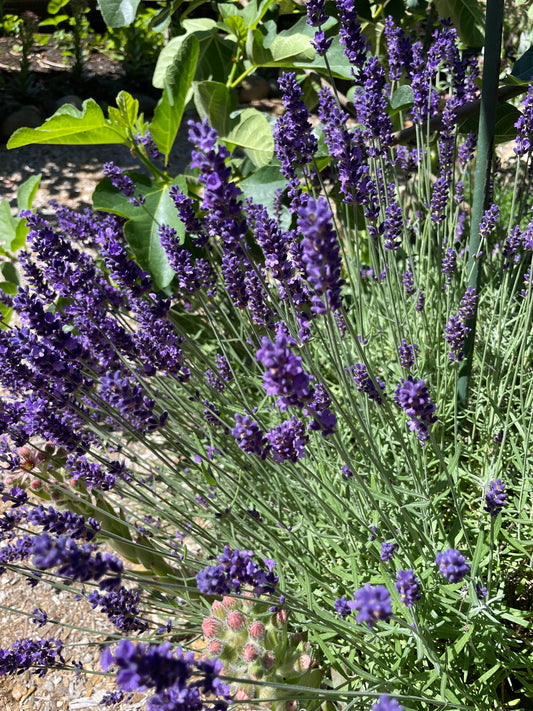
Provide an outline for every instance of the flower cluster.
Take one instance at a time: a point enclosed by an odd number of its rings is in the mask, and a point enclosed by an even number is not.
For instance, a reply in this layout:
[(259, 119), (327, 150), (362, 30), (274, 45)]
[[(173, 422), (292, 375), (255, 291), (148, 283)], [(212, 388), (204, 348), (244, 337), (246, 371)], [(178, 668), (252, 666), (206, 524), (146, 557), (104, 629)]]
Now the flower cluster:
[(449, 357), (450, 361), (462, 361), (464, 357), (464, 348), (466, 339), (471, 330), (468, 321), (474, 316), (477, 305), (477, 295), (475, 289), (468, 287), (461, 301), (458, 314), (449, 318), (445, 331), (445, 339), (450, 348)]
[(397, 405), (405, 411), (409, 418), (408, 423), (411, 430), (416, 432), (419, 439), (424, 445), (429, 436), (429, 428), (437, 419), (434, 414), (437, 408), (431, 401), (427, 387), (424, 380), (415, 380), (410, 374), (407, 379), (402, 379), (395, 392), (394, 399)]
[(448, 549), (443, 552), (438, 553), (436, 557), (436, 562), (439, 567), (439, 571), (446, 580), (451, 583), (458, 583), (470, 572), (470, 565), (466, 561), (465, 557), (458, 551), (454, 549)]
[(485, 510), (494, 517), (500, 513), (507, 503), (507, 495), (505, 491), (506, 486), (499, 477), (495, 480), (491, 481), (485, 491)]
[(256, 353), (257, 360), (267, 368), (263, 376), (263, 384), (267, 394), (280, 396), (277, 403), (281, 410), (285, 410), (290, 406), (302, 407), (303, 403), (312, 397), (313, 391), (310, 385), (310, 376), (303, 370), (301, 357), (294, 355), (289, 348), (295, 345), (294, 341), (288, 337), (279, 329), (274, 343), (267, 337), (262, 337), (262, 346)]
[(117, 666), (116, 684), (124, 691), (132, 691), (154, 689), (156, 693), (148, 700), (147, 711), (155, 711), (163, 708), (172, 709), (178, 708), (184, 711), (200, 711), (204, 708), (209, 708), (209, 694), (219, 698), (217, 702), (218, 709), (224, 700), (229, 700), (229, 687), (220, 680), (219, 675), (223, 664), (218, 660), (196, 660), (193, 652), (185, 652), (179, 647), (175, 648), (169, 643), (158, 645), (134, 644), (128, 640), (122, 640), (112, 653), (108, 646), (100, 659), (104, 672), (113, 666)]
[(199, 572), (196, 577), (198, 589), (203, 593), (209, 594), (228, 595), (234, 593), (239, 593), (242, 585), (251, 587), (256, 596), (274, 593), (279, 579), (272, 571), (276, 563), (268, 559), (264, 559), (268, 569), (260, 568), (256, 562), (252, 560), (254, 553), (250, 551), (232, 550), (229, 546), (225, 546), (223, 553), (217, 556), (221, 564), (217, 566), (208, 566)]
[(34, 673), (43, 678), (49, 669), (60, 666), (65, 663), (62, 656), (63, 642), (58, 639), (51, 638), (46, 640), (19, 639), (9, 647), (0, 649), (0, 677), (12, 674), (19, 674), (26, 670), (34, 668)]

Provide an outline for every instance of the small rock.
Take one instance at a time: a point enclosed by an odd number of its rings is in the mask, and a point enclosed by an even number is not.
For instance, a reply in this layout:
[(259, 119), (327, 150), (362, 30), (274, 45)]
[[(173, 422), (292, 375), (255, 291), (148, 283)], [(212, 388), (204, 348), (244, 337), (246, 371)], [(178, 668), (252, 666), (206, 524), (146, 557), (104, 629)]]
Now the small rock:
[(55, 110), (59, 109), (59, 108), (65, 104), (69, 104), (73, 105), (76, 109), (82, 110), (82, 106), (83, 102), (81, 98), (74, 94), (68, 94), (58, 99), (55, 103)]
[(253, 101), (259, 101), (268, 97), (269, 93), (269, 83), (264, 78), (254, 75), (245, 78), (239, 86), (239, 103), (249, 103)]
[(17, 684), (12, 687), (11, 691), (11, 695), (15, 701), (20, 701), (23, 696), (26, 692), (26, 687), (21, 684)]
[(0, 135), (4, 138), (9, 138), (17, 129), (24, 127), (35, 128), (39, 126), (43, 121), (41, 113), (37, 107), (29, 105), (21, 108), (8, 115), (1, 124), (0, 131)]

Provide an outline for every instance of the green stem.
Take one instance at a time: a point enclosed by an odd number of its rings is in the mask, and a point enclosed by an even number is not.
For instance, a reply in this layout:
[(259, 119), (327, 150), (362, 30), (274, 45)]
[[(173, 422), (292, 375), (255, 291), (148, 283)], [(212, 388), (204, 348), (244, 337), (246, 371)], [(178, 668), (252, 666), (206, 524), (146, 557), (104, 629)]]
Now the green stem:
[[(490, 178), (493, 149), (500, 62), (504, 0), (488, 0), (486, 13), (483, 78), (478, 135), (478, 144), (476, 164), (474, 196), (472, 210), (468, 263), (468, 286), (474, 288), (479, 295), (480, 279), (481, 255), (477, 256), (479, 251), (481, 239), (479, 227), (484, 212), (488, 207), (491, 193)], [(465, 358), (459, 372), (457, 397), (463, 409), (467, 403), (477, 319), (475, 314), (467, 323), (470, 329), (465, 346)]]

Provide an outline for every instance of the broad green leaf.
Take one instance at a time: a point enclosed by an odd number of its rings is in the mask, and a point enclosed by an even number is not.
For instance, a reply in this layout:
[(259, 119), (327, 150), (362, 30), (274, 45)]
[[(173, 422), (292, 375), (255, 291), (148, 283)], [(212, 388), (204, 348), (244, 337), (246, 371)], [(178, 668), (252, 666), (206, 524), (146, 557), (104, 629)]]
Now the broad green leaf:
[(149, 30), (153, 30), (157, 32), (161, 32), (167, 29), (169, 25), (173, 15), (184, 1), (185, 0), (172, 0), (159, 10), (155, 16), (150, 21), (148, 27)]
[(194, 34), (201, 43), (205, 40), (210, 38), (217, 32), (216, 21), (205, 18), (199, 22), (191, 20), (183, 23), (188, 30), (186, 34), (171, 39), (159, 54), (152, 79), (153, 86), (157, 88), (164, 89), (167, 69), (171, 66), (182, 45), (190, 34)]
[(271, 128), (265, 116), (255, 108), (247, 108), (239, 115), (237, 124), (228, 135), (221, 135), (221, 138), (241, 148), (255, 165), (257, 167), (266, 166), (272, 159), (274, 152), (274, 141)]
[(467, 46), (478, 48), (482, 47), (484, 42), (484, 12), (478, 0), (435, 0), (435, 6), (440, 17), (445, 18), (451, 18), (454, 27), (456, 28), (460, 38)]
[(65, 104), (39, 127), (35, 128), (20, 128), (10, 138), (7, 145), (8, 149), (34, 144), (84, 145), (91, 144), (115, 144), (120, 143), (129, 145), (125, 132), (105, 118), (101, 107), (92, 99), (88, 99), (83, 102), (83, 108), (81, 112), (70, 104)]
[(264, 206), (272, 214), (276, 192), (286, 187), (286, 180), (277, 166), (267, 165), (260, 168), (245, 179), (239, 182), (239, 186), (247, 198), (253, 199), (253, 201)]
[(533, 45), (523, 54), (517, 59), (513, 66), (510, 76), (514, 83), (530, 83), (533, 78)]
[[(327, 55), (328, 64), (334, 77), (345, 79), (353, 79), (352, 68), (348, 60), (344, 55), (344, 47), (340, 44), (337, 31), (333, 30), (332, 43)], [(324, 58), (316, 54), (311, 45), (309, 45), (312, 50), (311, 61), (306, 61), (294, 60), (293, 65), (298, 68), (310, 69), (322, 74), (329, 76), (329, 71)], [(289, 29), (279, 34), (290, 37), (294, 34), (306, 36), (310, 44), (316, 30), (307, 24), (305, 15), (299, 21)], [(334, 18), (331, 18), (324, 24), (323, 29), (328, 30), (332, 29), (337, 23)]]
[(47, 13), (52, 14), (57, 14), (61, 8), (68, 4), (70, 0), (50, 0), (47, 6)]
[(287, 34), (283, 32), (277, 34), (269, 46), (265, 46), (263, 33), (258, 29), (249, 33), (247, 43), (247, 59), (255, 65), (267, 67), (291, 66), (297, 62), (311, 62), (315, 55), (315, 49), (311, 46), (309, 37), (303, 34)]
[(409, 108), (414, 103), (414, 97), (412, 88), (406, 84), (396, 89), (391, 98), (390, 103), (391, 108), (396, 112)]
[(124, 27), (133, 23), (140, 0), (98, 0), (99, 7), (106, 25), (113, 28), (118, 27)]
[(32, 176), (19, 186), (17, 193), (17, 205), (18, 211), (23, 210), (30, 209), (38, 189), (42, 175), (39, 172), (39, 174)]
[(166, 164), (180, 126), (188, 96), (196, 70), (199, 53), (199, 41), (195, 35), (189, 35), (181, 45), (172, 62), (167, 68), (166, 72), (165, 87), (162, 98), (156, 107), (150, 129), (152, 137), (159, 149), (164, 155)]
[(0, 272), (1, 272), (4, 280), (12, 284), (16, 288), (17, 285), (20, 284), (20, 277), (14, 264), (10, 261), (3, 263), (0, 268)]
[(256, 29), (259, 24), (271, 6), (277, 0), (264, 0), (258, 4), (258, 0), (250, 0), (250, 2), (246, 5), (242, 11), (243, 16), (249, 29)]
[[(12, 309), (0, 303), (0, 314), (2, 315), (2, 319), (0, 321), (0, 330), (6, 330), (10, 321), (13, 311)], [(0, 281), (0, 291), (1, 291), (12, 296), (16, 294), (18, 282), (14, 283), (10, 281)]]
[(10, 205), (7, 199), (3, 199), (0, 205), (0, 243), (7, 249), (11, 249), (11, 245), (14, 239), (16, 232), (17, 221), (13, 216), (11, 210)]
[(24, 218), (20, 218), (17, 223), (15, 232), (15, 236), (11, 244), (11, 250), (16, 251), (23, 248), (26, 244), (26, 240), (29, 230), (26, 220)]
[(201, 119), (208, 119), (209, 123), (216, 129), (220, 137), (227, 136), (234, 127), (235, 121), (230, 118), (230, 114), (236, 108), (236, 96), (235, 91), (230, 89), (224, 84), (217, 82), (205, 81), (193, 83), (195, 105)]
[(239, 40), (246, 38), (247, 31), (246, 24), (244, 18), (238, 15), (230, 15), (225, 18), (223, 23), (219, 23), (226, 31), (234, 35)]
[[(98, 184), (93, 194), (93, 203), (95, 208), (117, 214), (127, 218), (124, 228), (125, 237), (139, 265), (150, 273), (157, 288), (162, 289), (168, 286), (172, 280), (174, 272), (160, 243), (159, 226), (163, 223), (174, 228), (182, 240), (184, 235), (184, 228), (176, 213), (175, 205), (169, 195), (170, 185), (159, 186), (144, 174), (128, 174), (146, 198), (144, 206), (133, 206), (123, 194), (111, 185), (110, 180), (106, 178)], [(179, 185), (182, 190), (186, 191), (186, 181), (180, 175), (173, 184)]]
[(137, 119), (138, 115), (139, 104), (138, 100), (133, 98), (127, 91), (120, 91), (116, 99), (117, 106), (119, 109), (121, 116), (125, 123), (125, 127), (133, 127)]
[[(508, 103), (498, 104), (496, 115), (496, 122), (494, 132), (494, 141), (496, 144), (503, 143), (513, 140), (516, 136), (516, 131), (515, 124), (521, 115), (520, 111), (515, 107)], [(458, 126), (459, 133), (477, 132), (479, 116), (472, 116)]]

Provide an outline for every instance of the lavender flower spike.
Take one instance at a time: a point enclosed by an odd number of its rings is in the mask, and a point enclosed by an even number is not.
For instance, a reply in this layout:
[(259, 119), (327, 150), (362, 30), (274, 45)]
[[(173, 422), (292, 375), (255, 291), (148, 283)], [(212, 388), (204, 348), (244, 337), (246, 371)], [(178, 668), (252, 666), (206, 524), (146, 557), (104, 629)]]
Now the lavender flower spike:
[(409, 417), (408, 423), (411, 430), (416, 432), (419, 439), (424, 444), (429, 437), (429, 426), (434, 423), (437, 419), (434, 414), (436, 410), (436, 406), (432, 403), (424, 380), (416, 381), (410, 374), (407, 379), (401, 379), (401, 383), (397, 387), (394, 397), (396, 404), (402, 408)]
[(497, 516), (503, 509), (507, 502), (507, 495), (505, 491), (505, 485), (499, 477), (495, 480), (490, 482), (485, 492), (485, 510), (493, 517)]
[(388, 621), (392, 616), (391, 598), (389, 592), (386, 587), (380, 585), (372, 586), (368, 582), (364, 587), (356, 591), (354, 599), (354, 606), (359, 612), (356, 619), (360, 623), (365, 622), (371, 630), (376, 621), (381, 620)]
[(454, 549), (448, 549), (443, 552), (437, 554), (436, 558), (436, 562), (443, 577), (450, 583), (458, 583), (470, 572), (470, 565), (466, 561), (465, 557), (458, 551)]
[(317, 313), (325, 313), (328, 306), (333, 311), (340, 308), (341, 304), (340, 292), (343, 281), (340, 276), (341, 270), (341, 259), (337, 235), (333, 227), (331, 213), (326, 199), (320, 195), (317, 201), (309, 197), (306, 205), (298, 208), (298, 226), (303, 235), (302, 244), (302, 259), (306, 272), (307, 280), (316, 292), (312, 297), (312, 310)]
[(380, 696), (378, 701), (371, 707), (370, 711), (404, 711), (403, 707), (398, 703), (396, 699), (390, 697), (384, 694)]

